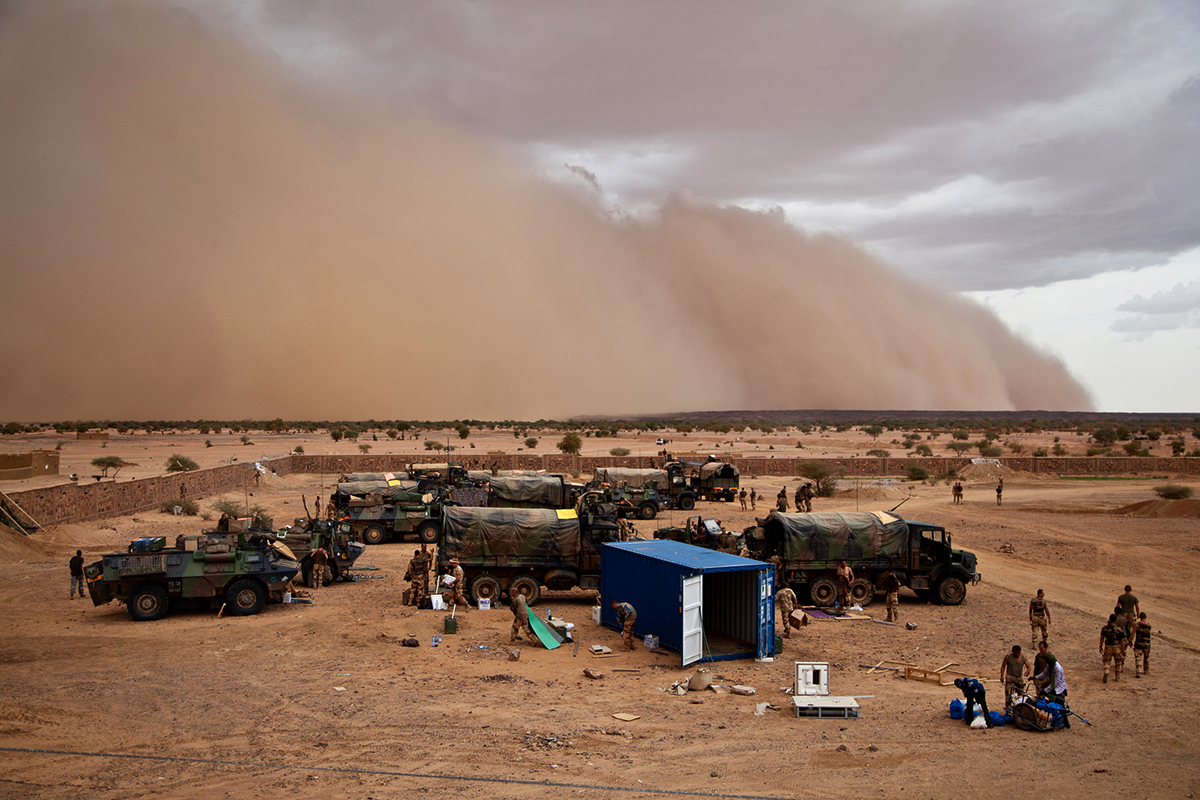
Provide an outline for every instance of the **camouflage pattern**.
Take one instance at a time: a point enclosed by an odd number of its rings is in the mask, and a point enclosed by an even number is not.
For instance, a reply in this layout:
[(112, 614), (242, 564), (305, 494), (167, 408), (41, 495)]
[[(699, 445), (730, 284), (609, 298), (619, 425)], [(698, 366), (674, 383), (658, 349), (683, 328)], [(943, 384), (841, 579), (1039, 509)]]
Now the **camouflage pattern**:
[(633, 637), (633, 630), (636, 623), (637, 613), (634, 607), (628, 603), (619, 603), (617, 607), (616, 612), (618, 619), (622, 624), (622, 633), (624, 646), (628, 650), (634, 650)]
[(444, 512), (442, 553), (443, 564), (456, 557), (464, 564), (505, 566), (516, 565), (546, 565), (577, 562), (580, 554), (580, 527), (577, 514), (572, 510), (447, 507)]
[(339, 482), (344, 483), (363, 482), (370, 481), (374, 482), (381, 481), (385, 482), (396, 481), (406, 481), (411, 480), (408, 472), (402, 471), (396, 472), (368, 472), (346, 473), (341, 474), (339, 478)]
[(886, 512), (823, 512), (808, 514), (771, 512), (764, 525), (769, 541), (773, 538), (780, 543), (780, 553), (785, 561), (849, 561), (871, 558), (897, 559), (903, 556), (908, 544), (909, 531), (904, 519)]
[(646, 469), (606, 467), (597, 467), (594, 472), (592, 484), (607, 483), (614, 487), (622, 485), (639, 489), (651, 483), (660, 490), (666, 490), (668, 484), (666, 471), (659, 469)]
[(561, 475), (540, 475), (536, 476), (518, 476), (496, 477), (491, 479), (488, 502), (488, 507), (505, 507), (522, 508), (526, 507), (559, 509), (572, 507), (574, 503), (574, 492)]
[(293, 525), (282, 529), (275, 535), (301, 564), (302, 572), (308, 572), (313, 555), (319, 549), (323, 547), (329, 556), (327, 569), (332, 580), (349, 580), (349, 568), (366, 550), (365, 545), (351, 540), (349, 524), (342, 522), (317, 520), (312, 522), (304, 517), (295, 518)]
[(456, 605), (467, 606), (468, 604), (464, 595), (464, 588), (465, 578), (464, 571), (460, 565), (452, 565), (448, 574), (452, 576), (454, 580), (452, 584), (444, 590), (443, 594), (448, 605)]
[(724, 500), (731, 501), (736, 497), (739, 490), (740, 473), (737, 467), (732, 464), (718, 461), (711, 461), (702, 465), (699, 470), (699, 477), (696, 483), (703, 497), (709, 501), (718, 500)]
[(512, 612), (514, 616), (509, 640), (518, 641), (523, 633), (532, 641), (536, 642), (540, 641), (534, 633), (528, 619), (528, 607), (524, 596), (519, 593), (515, 593), (512, 599)]
[(418, 550), (409, 562), (408, 575), (410, 582), (410, 605), (419, 606), (421, 601), (428, 595), (428, 572), (430, 561), (428, 554)]
[(1136, 626), (1135, 635), (1134, 653), (1133, 657), (1135, 668), (1135, 676), (1144, 673), (1148, 674), (1151, 645), (1152, 626), (1149, 622), (1139, 621)]
[(287, 546), (274, 540), (270, 534), (251, 532), (211, 533), (178, 537), (174, 548), (163, 547), (147, 552), (120, 552), (104, 555), (101, 560), (85, 567), (89, 593), (96, 607), (114, 600), (126, 603), (131, 616), (140, 620), (158, 619), (165, 615), (169, 601), (195, 601), (216, 608), (225, 602), (227, 614), (238, 615), (257, 613), (265, 601), (279, 601), (290, 583), (301, 570), (301, 566)]
[(1103, 682), (1107, 682), (1109, 674), (1109, 663), (1114, 661), (1115, 680), (1119, 682), (1125, 656), (1126, 640), (1125, 632), (1120, 625), (1113, 623), (1108, 623), (1101, 629), (1103, 674)]
[(776, 605), (779, 607), (782, 618), (784, 631), (782, 635), (787, 638), (790, 638), (790, 628), (789, 619), (791, 614), (797, 606), (797, 598), (793, 590), (787, 587), (785, 587), (776, 592), (775, 599)]

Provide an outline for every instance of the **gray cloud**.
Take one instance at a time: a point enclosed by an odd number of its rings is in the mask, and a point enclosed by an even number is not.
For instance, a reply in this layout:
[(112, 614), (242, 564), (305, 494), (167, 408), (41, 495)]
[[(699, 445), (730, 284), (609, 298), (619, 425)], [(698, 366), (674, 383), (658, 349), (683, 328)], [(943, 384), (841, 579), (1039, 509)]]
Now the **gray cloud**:
[(352, 88), (403, 108), (420, 108), (484, 134), (554, 171), (567, 162), (595, 174), (611, 202), (632, 209), (656, 206), (678, 189), (718, 202), (783, 207), (801, 228), (840, 230), (911, 273), (962, 290), (1015, 288), (1158, 264), (1200, 241), (1200, 6), (1183, 0), (1131, 4), (1111, 2), (970, 4), (841, 2), (828, 4), (627, 2), (590, 4), (464, 2), (391, 4), (268, 0), (226, 19), (244, 35), (269, 44), (292, 70), (341, 89)]
[(1114, 331), (1131, 334), (1140, 339), (1152, 332), (1200, 327), (1200, 280), (1185, 284), (1180, 283), (1169, 290), (1158, 292), (1147, 298), (1137, 295), (1117, 307), (1118, 311), (1131, 312), (1132, 316), (1122, 318), (1114, 322), (1109, 328)]

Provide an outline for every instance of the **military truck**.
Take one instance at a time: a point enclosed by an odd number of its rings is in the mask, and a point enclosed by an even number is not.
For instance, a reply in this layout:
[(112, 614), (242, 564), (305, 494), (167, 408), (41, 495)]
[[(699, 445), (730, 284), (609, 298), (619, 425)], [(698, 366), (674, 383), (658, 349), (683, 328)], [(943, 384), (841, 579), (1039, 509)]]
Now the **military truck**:
[(581, 516), (573, 510), (460, 507), (449, 507), (444, 510), (442, 535), (438, 547), (439, 562), (443, 571), (448, 571), (451, 558), (458, 558), (464, 573), (465, 592), (475, 604), (481, 599), (498, 600), (502, 594), (523, 594), (530, 606), (540, 598), (542, 586), (555, 590), (564, 590), (579, 586), (586, 589), (599, 589), (600, 547), (605, 543), (619, 540), (618, 526), (606, 517)]
[(768, 559), (777, 555), (782, 559), (782, 582), (800, 593), (804, 591), (815, 606), (834, 605), (837, 591), (836, 570), (839, 560), (845, 560), (856, 575), (850, 587), (850, 602), (865, 606), (873, 600), (879, 580), (885, 570), (891, 570), (903, 585), (913, 589), (917, 594), (945, 605), (958, 605), (965, 599), (967, 584), (980, 582), (975, 553), (952, 548), (951, 535), (942, 526), (904, 519), (890, 512), (844, 512), (788, 513), (773, 511), (762, 521), (761, 558)]
[(673, 506), (685, 511), (693, 509), (697, 499), (712, 501), (732, 501), (737, 495), (740, 485), (740, 473), (736, 466), (716, 459), (710, 456), (708, 461), (702, 464), (697, 464), (676, 460), (666, 462), (663, 467), (667, 477), (668, 490)]
[(562, 474), (515, 476), (492, 477), (489, 484), (487, 506), (501, 508), (539, 508), (568, 509), (574, 507), (582, 486), (567, 482)]
[(654, 520), (660, 512), (672, 506), (669, 497), (664, 493), (667, 486), (667, 472), (655, 469), (616, 468), (597, 468), (586, 489), (605, 491), (619, 507), (620, 517), (635, 517), (645, 520)]
[(443, 506), (449, 502), (442, 487), (420, 493), (415, 482), (400, 481), (389, 483), (367, 481), (339, 483), (333, 496), (338, 519), (348, 523), (355, 538), (369, 545), (381, 544), (392, 538), (412, 535), (422, 542), (431, 543), (437, 540)]
[(325, 565), (331, 581), (345, 581), (352, 580), (349, 569), (366, 550), (366, 545), (352, 540), (352, 527), (347, 521), (311, 520), (306, 517), (297, 517), (293, 524), (276, 532), (275, 537), (289, 549), (299, 563), (305, 584), (312, 587), (313, 555), (319, 547), (324, 547), (329, 557)]
[(741, 537), (737, 534), (723, 530), (717, 519), (697, 517), (687, 517), (684, 526), (668, 526), (654, 531), (654, 539), (667, 539), (725, 552), (737, 553), (740, 548)]
[(114, 600), (125, 603), (129, 614), (134, 620), (145, 621), (161, 619), (171, 606), (190, 604), (217, 608), (223, 604), (227, 613), (237, 616), (258, 613), (268, 601), (279, 602), (287, 586), (301, 570), (300, 562), (289, 556), (288, 550), (263, 532), (212, 532), (178, 537), (173, 548), (166, 548), (166, 537), (148, 537), (131, 542), (129, 551), (108, 554), (84, 569), (93, 606), (104, 605)]

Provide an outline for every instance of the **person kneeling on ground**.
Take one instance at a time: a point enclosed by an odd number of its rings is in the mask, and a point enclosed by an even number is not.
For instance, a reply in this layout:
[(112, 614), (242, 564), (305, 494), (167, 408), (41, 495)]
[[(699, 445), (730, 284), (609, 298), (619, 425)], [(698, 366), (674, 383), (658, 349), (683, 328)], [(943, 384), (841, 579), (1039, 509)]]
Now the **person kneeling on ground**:
[(964, 719), (969, 725), (974, 717), (973, 706), (977, 704), (989, 728), (993, 726), (986, 700), (986, 690), (981, 682), (973, 678), (957, 678), (954, 682), (955, 686), (961, 690), (966, 700), (966, 705), (964, 711)]
[(1064, 727), (1070, 728), (1067, 706), (1067, 686), (1063, 668), (1053, 654), (1049, 653), (1047, 641), (1039, 643), (1039, 656), (1044, 657), (1046, 665), (1042, 672), (1034, 676), (1035, 683), (1044, 686), (1041, 693), (1043, 698), (1050, 702), (1060, 704), (1064, 709), (1059, 713)]

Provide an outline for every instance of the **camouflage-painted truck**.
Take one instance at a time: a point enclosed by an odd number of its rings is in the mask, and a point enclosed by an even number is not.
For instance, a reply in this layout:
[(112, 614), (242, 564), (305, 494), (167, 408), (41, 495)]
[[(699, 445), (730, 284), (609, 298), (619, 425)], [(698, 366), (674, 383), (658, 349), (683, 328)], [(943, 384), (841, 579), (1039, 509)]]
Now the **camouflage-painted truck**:
[(676, 460), (666, 462), (663, 468), (667, 476), (668, 492), (675, 507), (684, 510), (692, 510), (697, 499), (712, 501), (731, 501), (735, 499), (740, 487), (740, 472), (735, 465), (720, 461), (710, 456), (708, 462), (697, 464)]
[(528, 604), (533, 605), (539, 599), (542, 586), (555, 590), (564, 590), (579, 586), (586, 589), (599, 589), (600, 549), (602, 544), (619, 540), (618, 526), (608, 518), (581, 517), (575, 510), (462, 507), (449, 507), (444, 510), (442, 535), (438, 552), (442, 572), (448, 571), (451, 558), (458, 558), (464, 573), (465, 591), (473, 603), (485, 598), (497, 603), (501, 595), (523, 594)]
[(495, 476), (490, 479), (487, 503), (488, 507), (505, 508), (537, 508), (566, 509), (574, 507), (582, 486), (568, 482), (562, 474), (519, 476)]
[(355, 538), (368, 545), (380, 544), (391, 539), (414, 535), (419, 541), (430, 543), (436, 541), (440, 528), (440, 517), (445, 500), (443, 493), (434, 491), (419, 492), (417, 482), (404, 480), (364, 481), (338, 483), (333, 497), (338, 519), (348, 523)]
[(975, 553), (952, 548), (951, 535), (941, 526), (905, 519), (889, 512), (847, 512), (783, 513), (773, 510), (761, 523), (762, 539), (747, 539), (751, 546), (761, 545), (760, 558), (769, 559), (777, 554), (782, 560), (782, 583), (789, 585), (803, 597), (805, 592), (815, 606), (831, 606), (837, 600), (836, 568), (842, 559), (854, 570), (855, 578), (850, 587), (850, 602), (865, 606), (873, 600), (880, 577), (885, 570), (893, 570), (901, 585), (913, 589), (917, 594), (945, 605), (958, 605), (965, 599), (967, 584), (980, 582)]
[(588, 489), (604, 491), (617, 505), (620, 517), (636, 517), (645, 520), (655, 519), (659, 513), (672, 505), (669, 496), (665, 493), (667, 485), (667, 473), (663, 470), (648, 468), (632, 468), (600, 467), (595, 470), (593, 480), (587, 485)]
[(261, 532), (211, 532), (198, 535), (179, 535), (173, 548), (166, 548), (166, 537), (148, 537), (131, 542), (129, 551), (104, 555), (101, 560), (85, 567), (89, 593), (96, 607), (114, 600), (125, 603), (129, 614), (134, 620), (147, 621), (161, 619), (171, 606), (189, 604), (217, 608), (224, 604), (226, 613), (237, 616), (256, 614), (269, 602), (280, 602), (288, 584), (300, 573), (301, 566), (280, 544)]
[(275, 534), (276, 538), (289, 549), (301, 566), (301, 571), (305, 585), (312, 586), (313, 554), (322, 546), (328, 555), (326, 567), (330, 581), (348, 581), (353, 579), (349, 571), (354, 562), (367, 550), (365, 545), (352, 539), (351, 525), (346, 521), (312, 520), (306, 517), (297, 517), (292, 526), (285, 527)]

